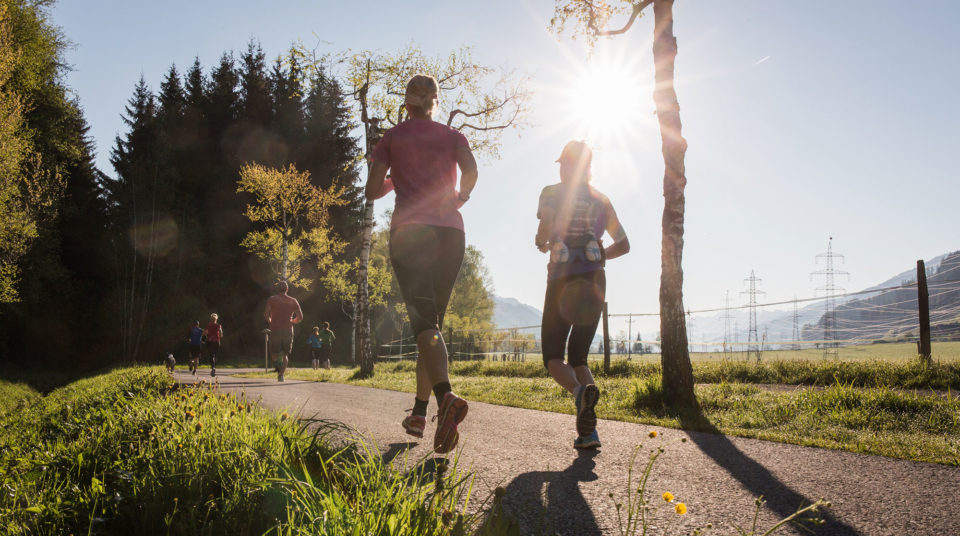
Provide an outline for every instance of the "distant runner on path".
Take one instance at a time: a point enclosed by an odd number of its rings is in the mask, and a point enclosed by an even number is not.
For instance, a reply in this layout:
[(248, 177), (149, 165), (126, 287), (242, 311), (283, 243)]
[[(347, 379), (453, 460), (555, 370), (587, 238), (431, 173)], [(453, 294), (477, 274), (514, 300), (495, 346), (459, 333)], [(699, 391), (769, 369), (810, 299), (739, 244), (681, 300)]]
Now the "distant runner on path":
[[(542, 252), (550, 252), (541, 334), (544, 364), (555, 381), (570, 392), (575, 398), (577, 436), (573, 446), (579, 449), (598, 448), (600, 443), (596, 428), (597, 417), (594, 409), (600, 395), (588, 365), (587, 358), (600, 318), (605, 297), (605, 261), (627, 254), (630, 248), (628, 239), (609, 199), (590, 185), (592, 150), (584, 141), (572, 141), (567, 143), (558, 159), (561, 182), (544, 188), (540, 196), (537, 215), (540, 222), (535, 239), (535, 246)], [(600, 239), (605, 230), (615, 242), (605, 250), (601, 248)], [(565, 346), (568, 360), (564, 362)]]
[(307, 344), (310, 348), (311, 352), (311, 361), (313, 370), (317, 370), (319, 367), (319, 363), (321, 359), (321, 352), (323, 344), (319, 336), (320, 330), (319, 326), (312, 327), (313, 333), (308, 337)]
[(211, 376), (216, 376), (216, 360), (221, 344), (223, 333), (222, 325), (218, 323), (218, 314), (213, 312), (210, 316), (210, 321), (204, 331), (206, 338), (206, 350), (211, 362)]
[(294, 298), (287, 295), (288, 287), (287, 282), (281, 280), (274, 284), (275, 294), (268, 299), (264, 312), (264, 316), (270, 326), (269, 343), (269, 350), (271, 355), (276, 355), (279, 362), (278, 375), (278, 381), (283, 382), (285, 371), (289, 362), (289, 358), (292, 348), (294, 325), (299, 323), (304, 317), (298, 301)]
[(319, 332), (319, 338), (321, 339), (322, 345), (320, 352), (320, 359), (322, 366), (326, 369), (330, 369), (333, 344), (336, 338), (335, 334), (330, 328), (329, 322), (322, 322), (322, 328)]
[[(464, 256), (465, 244), (463, 221), (458, 209), (468, 200), (478, 178), (477, 165), (466, 138), (456, 130), (431, 119), (438, 102), (439, 85), (433, 77), (417, 74), (407, 84), (405, 99), (409, 119), (388, 130), (372, 152), (372, 163), (365, 189), (367, 199), (377, 199), (396, 189), (396, 200), (391, 225), (390, 258), (408, 313), (418, 347), (416, 396), (411, 414), (402, 420), (402, 426), (411, 436), (422, 437), (426, 422), (427, 404), (432, 390), (438, 402), (438, 423), (434, 438), (434, 450), (439, 453), (451, 452), (458, 442), (458, 425), (467, 414), (468, 403), (453, 393), (448, 377), (447, 350), (441, 333), (444, 315)], [(459, 192), (457, 188), (457, 166), (461, 172)], [(389, 168), (393, 179), (385, 179)]]
[(203, 344), (203, 331), (200, 327), (200, 321), (195, 321), (188, 334), (189, 368), (190, 372), (196, 375)]

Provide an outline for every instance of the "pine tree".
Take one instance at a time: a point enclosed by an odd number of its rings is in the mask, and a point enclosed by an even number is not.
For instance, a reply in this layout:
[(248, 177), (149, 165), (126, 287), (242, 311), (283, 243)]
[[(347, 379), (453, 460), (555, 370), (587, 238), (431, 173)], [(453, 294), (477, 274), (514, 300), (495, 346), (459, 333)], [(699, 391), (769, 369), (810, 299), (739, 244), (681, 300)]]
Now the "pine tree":
[[(353, 121), (340, 84), (333, 77), (328, 77), (322, 68), (311, 79), (310, 89), (305, 101), (305, 131), (304, 140), (297, 152), (297, 163), (310, 170), (316, 184), (325, 189), (335, 185), (344, 188), (343, 199), (348, 203), (344, 206), (331, 208), (331, 216), (334, 228), (343, 237), (350, 239), (358, 235), (364, 201), (359, 172), (360, 151), (359, 140), (351, 134), (357, 125)], [(354, 249), (350, 254), (357, 255)]]
[(286, 65), (279, 59), (275, 62), (271, 75), (274, 112), (274, 117), (271, 130), (277, 137), (281, 143), (273, 157), (276, 165), (281, 165), (291, 160), (295, 148), (302, 144), (304, 132), (303, 78), (303, 71), (297, 59), (291, 55), (286, 60)]
[(273, 111), (270, 90), (270, 81), (266, 73), (265, 56), (259, 43), (252, 40), (248, 43), (247, 51), (241, 57), (240, 81), (241, 117), (255, 128), (266, 128), (270, 125)]

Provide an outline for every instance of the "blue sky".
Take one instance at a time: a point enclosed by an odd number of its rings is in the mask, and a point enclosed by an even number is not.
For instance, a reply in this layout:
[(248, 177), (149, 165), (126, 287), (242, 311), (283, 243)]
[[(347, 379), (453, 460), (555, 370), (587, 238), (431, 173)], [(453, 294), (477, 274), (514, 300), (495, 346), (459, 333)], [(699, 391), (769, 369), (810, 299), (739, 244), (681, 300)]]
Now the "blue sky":
[[(721, 306), (725, 290), (739, 300), (744, 280), (754, 269), (769, 302), (812, 296), (821, 282), (811, 281), (815, 255), (825, 251), (830, 235), (852, 277), (838, 284), (856, 291), (912, 267), (916, 260), (960, 249), (960, 188), (955, 163), (960, 113), (955, 94), (960, 78), (960, 4), (943, 0), (912, 3), (858, 0), (813, 2), (677, 0), (674, 29), (679, 45), (676, 72), (684, 135), (688, 141), (686, 242), (684, 251), (685, 305), (694, 310)], [(534, 93), (529, 129), (504, 136), (501, 160), (481, 162), (480, 183), (464, 211), (468, 242), (483, 250), (497, 293), (541, 308), (547, 259), (533, 248), (537, 197), (543, 186), (558, 181), (555, 159), (566, 140), (585, 137), (595, 146), (594, 185), (611, 197), (632, 242), (631, 254), (608, 264), (608, 298), (611, 313), (656, 312), (659, 277), (662, 162), (652, 100), (652, 14), (639, 20), (628, 34), (599, 44), (591, 58), (584, 43), (547, 32), (554, 3), (546, 0), (463, 2), (203, 1), (140, 2), (85, 0), (59, 3), (52, 17), (76, 45), (67, 55), (74, 69), (67, 77), (85, 112), (98, 148), (98, 165), (110, 176), (109, 150), (123, 127), (120, 116), (141, 73), (155, 90), (172, 62), (183, 71), (197, 56), (207, 70), (225, 50), (243, 51), (250, 37), (259, 40), (268, 57), (277, 57), (297, 39), (328, 52), (369, 49), (394, 51), (414, 42), (430, 54), (443, 54), (466, 44), (474, 47), (474, 58), (488, 65), (510, 67), (529, 76)], [(605, 84), (592, 84), (587, 79), (600, 65), (617, 74)], [(644, 335), (656, 330), (655, 324), (643, 325)]]

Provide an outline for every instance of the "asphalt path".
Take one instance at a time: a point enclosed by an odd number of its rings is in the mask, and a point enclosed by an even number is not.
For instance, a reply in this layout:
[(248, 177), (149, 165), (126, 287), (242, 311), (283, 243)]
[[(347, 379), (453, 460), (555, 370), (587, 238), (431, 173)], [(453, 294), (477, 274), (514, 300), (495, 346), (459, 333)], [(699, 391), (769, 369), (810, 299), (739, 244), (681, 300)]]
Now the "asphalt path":
[[(496, 487), (504, 487), (504, 509), (520, 523), (520, 534), (579, 535), (619, 534), (617, 503), (626, 503), (631, 455), (642, 444), (634, 474), (643, 469), (652, 448), (664, 447), (648, 482), (648, 496), (653, 506), (652, 534), (686, 534), (711, 522), (710, 534), (739, 534), (735, 527), (751, 528), (758, 495), (766, 501), (758, 516), (763, 529), (819, 498), (827, 498), (833, 505), (823, 513), (823, 525), (807, 526), (816, 535), (960, 535), (960, 468), (755, 440), (603, 420), (597, 424), (603, 448), (582, 453), (571, 448), (575, 433), (574, 416), (471, 402), (468, 415), (460, 427), (459, 468), (474, 473), (477, 498), (488, 498)], [(287, 380), (238, 378), (224, 375), (241, 371), (222, 369), (217, 381), (223, 391), (248, 394), (268, 409), (291, 411), (304, 417), (334, 420), (347, 424), (379, 447), (384, 458), (405, 469), (440, 457), (430, 453), (435, 423), (429, 422), (422, 441), (407, 435), (399, 424), (414, 400), (412, 394), (339, 384)], [(688, 506), (682, 517), (659, 497), (668, 491)], [(197, 377), (178, 371), (175, 376), (182, 382), (211, 378), (203, 368)], [(775, 534), (811, 534), (797, 527), (787, 527)], [(433, 399), (428, 412), (437, 411)]]

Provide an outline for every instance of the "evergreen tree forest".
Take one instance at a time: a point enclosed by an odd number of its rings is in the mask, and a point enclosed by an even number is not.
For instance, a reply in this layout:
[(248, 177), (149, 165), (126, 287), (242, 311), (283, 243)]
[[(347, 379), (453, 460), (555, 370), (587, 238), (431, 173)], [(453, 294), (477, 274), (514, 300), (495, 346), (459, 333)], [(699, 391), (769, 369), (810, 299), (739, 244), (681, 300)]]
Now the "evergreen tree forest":
[[(277, 168), (291, 164), (308, 173), (316, 188), (338, 188), (345, 203), (330, 208), (331, 229), (349, 244), (358, 227), (361, 196), (358, 171), (359, 151), (347, 102), (338, 82), (320, 70), (307, 79), (294, 54), (268, 65), (263, 50), (253, 41), (242, 54), (224, 53), (216, 64), (205, 71), (197, 59), (183, 74), (171, 65), (155, 94), (143, 78), (136, 84), (124, 112), (128, 130), (117, 138), (110, 155), (117, 176), (104, 182), (118, 278), (109, 303), (118, 309), (117, 337), (123, 356), (149, 360), (168, 351), (194, 319), (206, 323), (206, 314), (217, 312), (225, 329), (225, 351), (255, 353), (262, 340), (262, 308), (275, 277), (268, 264), (255, 259), (239, 246), (253, 226), (243, 214), (252, 197), (236, 190), (241, 167), (248, 163)], [(336, 326), (346, 321), (338, 305), (327, 300), (322, 288), (314, 283), (294, 293), (308, 314), (305, 322), (329, 321)], [(347, 247), (342, 255), (356, 255), (355, 248)]]
[[(126, 125), (108, 150), (113, 170), (98, 170), (94, 163), (95, 148), (78, 101), (65, 84), (67, 39), (49, 17), (51, 0), (0, 0), (0, 149), (0, 170), (4, 171), (0, 194), (0, 366), (8, 370), (25, 367), (74, 375), (120, 363), (155, 362), (170, 352), (183, 357), (189, 326), (216, 311), (224, 328), (223, 358), (251, 362), (263, 356), (263, 308), (277, 275), (266, 262), (240, 246), (246, 236), (258, 228), (244, 215), (254, 196), (237, 188), (241, 168), (249, 163), (276, 169), (292, 166), (308, 174), (312, 186), (338, 196), (323, 218), (331, 236), (337, 240), (336, 265), (343, 280), (358, 257), (362, 209), (362, 154), (350, 96), (336, 77), (317, 65), (305, 65), (295, 49), (272, 61), (253, 39), (242, 53), (224, 52), (215, 65), (171, 65), (165, 73), (149, 73), (131, 82), (132, 92), (126, 103), (116, 103)], [(291, 289), (305, 312), (304, 327), (327, 321), (339, 336), (333, 361), (350, 363), (351, 304), (330, 285), (338, 274), (321, 273), (316, 263), (297, 267), (304, 283)], [(471, 250), (448, 318), (460, 328), (491, 328), (491, 286), (479, 251)], [(376, 339), (384, 343), (401, 334), (405, 313), (389, 267), (386, 230), (377, 232), (381, 245), (370, 259), (381, 275), (370, 282), (381, 287), (373, 306)]]

